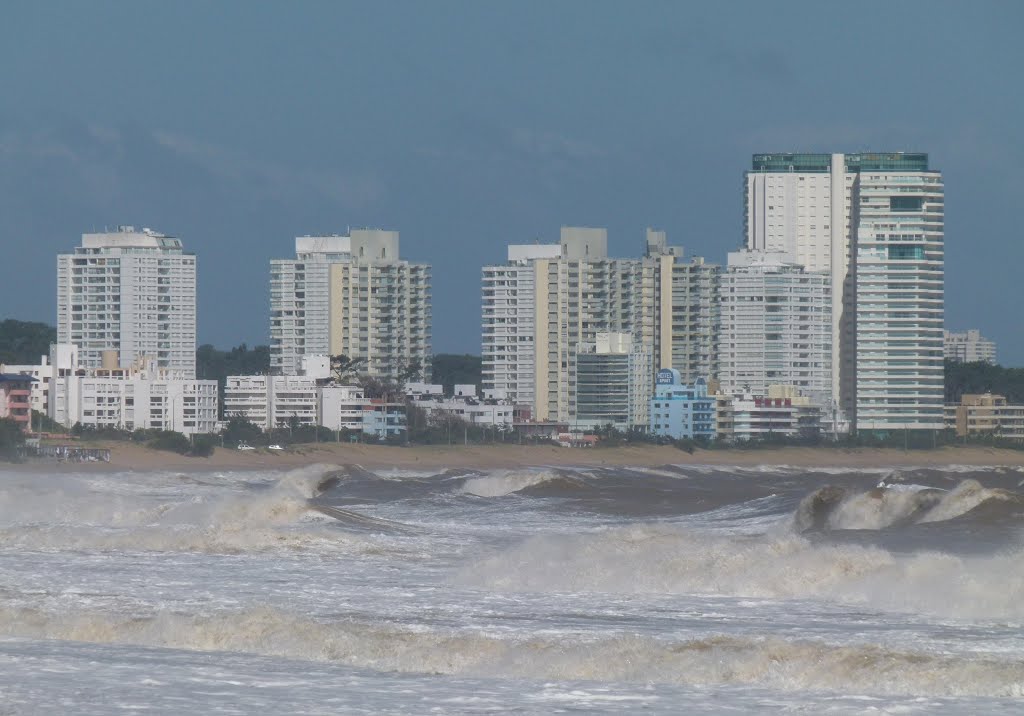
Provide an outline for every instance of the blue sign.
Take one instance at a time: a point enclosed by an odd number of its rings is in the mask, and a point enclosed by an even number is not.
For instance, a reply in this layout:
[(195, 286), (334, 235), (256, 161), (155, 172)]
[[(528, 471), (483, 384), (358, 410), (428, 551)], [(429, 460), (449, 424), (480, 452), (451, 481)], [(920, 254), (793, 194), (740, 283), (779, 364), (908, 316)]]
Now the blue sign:
[(670, 369), (662, 369), (657, 373), (656, 384), (661, 385), (671, 385), (675, 383), (675, 378), (674, 371)]

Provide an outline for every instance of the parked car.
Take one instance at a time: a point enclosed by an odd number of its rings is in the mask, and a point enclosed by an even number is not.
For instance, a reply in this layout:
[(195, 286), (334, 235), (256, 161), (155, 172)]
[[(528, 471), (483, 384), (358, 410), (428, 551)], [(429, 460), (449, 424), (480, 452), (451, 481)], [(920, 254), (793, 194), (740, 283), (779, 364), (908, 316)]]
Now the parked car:
[(244, 442), (242, 442), (237, 445), (237, 449), (240, 450), (253, 450), (256, 449), (252, 446)]

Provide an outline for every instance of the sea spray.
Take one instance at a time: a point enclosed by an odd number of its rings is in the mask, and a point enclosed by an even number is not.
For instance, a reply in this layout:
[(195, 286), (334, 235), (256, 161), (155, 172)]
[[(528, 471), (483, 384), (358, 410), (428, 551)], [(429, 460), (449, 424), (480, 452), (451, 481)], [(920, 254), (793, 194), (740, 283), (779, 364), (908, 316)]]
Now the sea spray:
[(900, 555), (872, 546), (815, 544), (797, 535), (713, 535), (668, 525), (650, 524), (603, 530), (585, 534), (537, 535), (464, 568), (457, 577), (458, 583), (503, 592), (591, 592), (627, 594), (706, 594), (779, 599), (822, 599), (838, 604), (854, 604), (876, 609), (987, 619), (1024, 619), (1024, 549), (996, 556), (964, 558), (936, 552)]

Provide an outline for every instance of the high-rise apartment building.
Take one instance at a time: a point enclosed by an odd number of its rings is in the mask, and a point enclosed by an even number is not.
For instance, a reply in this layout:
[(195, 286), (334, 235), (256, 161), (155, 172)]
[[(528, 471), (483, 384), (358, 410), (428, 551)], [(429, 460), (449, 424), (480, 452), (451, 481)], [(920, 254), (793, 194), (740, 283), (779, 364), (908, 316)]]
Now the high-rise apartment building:
[(832, 395), (856, 428), (870, 430), (911, 429), (942, 429), (943, 189), (941, 173), (929, 168), (926, 153), (864, 153), (860, 154), (757, 154), (746, 177), (746, 248), (785, 252), (810, 271), (829, 271), (832, 285)]
[(136, 230), (131, 226), (122, 226), (113, 232), (83, 234), (82, 243), (72, 254), (59, 254), (57, 268), (57, 317), (58, 343), (78, 345), (82, 367), (99, 368), (113, 360), (120, 368), (128, 368), (144, 358), (153, 358), (159, 368), (177, 371), (188, 377), (195, 377), (196, 329), (196, 257), (184, 251), (180, 240), (149, 229)]
[(535, 396), (535, 324), (536, 292), (534, 260), (557, 260), (561, 254), (560, 244), (535, 244), (531, 245), (509, 245), (507, 251), (508, 264), (484, 267), (482, 282), (482, 380), (484, 388), (495, 392), (516, 404), (533, 406)]
[(810, 272), (794, 262), (788, 254), (762, 251), (742, 251), (729, 253), (727, 269), (721, 276), (721, 323), (719, 337), (719, 378), (721, 390), (728, 394), (767, 395), (771, 385), (790, 385), (822, 405), (830, 399), (832, 388), (831, 281), (828, 272)]
[(296, 238), (296, 259), (271, 261), (271, 370), (282, 375), (300, 374), (302, 355), (343, 355), (364, 361), (364, 371), (370, 375), (398, 379), (419, 379), (429, 370), (431, 329), (430, 266), (400, 260), (398, 231), (352, 230), (349, 236), (305, 237)]
[(328, 355), (330, 350), (329, 298), (330, 264), (350, 261), (351, 239), (346, 236), (304, 236), (295, 238), (296, 259), (271, 260), (270, 283), (271, 316), (270, 337), (270, 362), (271, 372), (278, 375), (300, 375), (303, 355)]
[(996, 365), (996, 343), (983, 337), (978, 329), (971, 329), (963, 332), (944, 331), (944, 355), (946, 359), (957, 362), (985, 362)]
[(650, 402), (654, 382), (652, 355), (639, 345), (634, 345), (629, 334), (597, 333), (595, 343), (579, 343), (575, 352), (576, 365), (570, 420), (575, 428), (593, 428), (610, 425), (619, 430), (648, 427)]
[(663, 232), (648, 231), (646, 255), (642, 258), (616, 259), (607, 256), (607, 235), (604, 229), (564, 227), (558, 244), (510, 246), (507, 265), (483, 267), (483, 383), (486, 390), (495, 390), (517, 404), (532, 405), (534, 419), (570, 421), (575, 413), (574, 393), (578, 345), (595, 343), (598, 332), (628, 334), (636, 348), (650, 354), (659, 367), (676, 367), (690, 379), (715, 373), (715, 344), (717, 328), (717, 266), (706, 264), (700, 258), (685, 262), (680, 249), (667, 246)]

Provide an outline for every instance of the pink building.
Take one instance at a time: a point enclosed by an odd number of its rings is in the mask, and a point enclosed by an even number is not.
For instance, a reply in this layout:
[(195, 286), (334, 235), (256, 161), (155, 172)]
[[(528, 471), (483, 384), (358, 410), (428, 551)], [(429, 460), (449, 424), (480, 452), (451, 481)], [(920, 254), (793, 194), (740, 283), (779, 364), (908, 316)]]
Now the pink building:
[(21, 424), (24, 430), (29, 430), (31, 419), (31, 383), (35, 381), (31, 376), (20, 374), (0, 374), (0, 418), (10, 418)]

